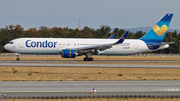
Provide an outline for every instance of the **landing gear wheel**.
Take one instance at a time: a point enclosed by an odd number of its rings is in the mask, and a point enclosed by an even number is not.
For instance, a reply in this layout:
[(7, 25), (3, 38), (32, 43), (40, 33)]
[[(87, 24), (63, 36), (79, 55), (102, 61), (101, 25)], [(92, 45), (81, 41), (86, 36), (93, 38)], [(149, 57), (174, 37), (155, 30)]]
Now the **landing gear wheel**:
[(93, 58), (91, 57), (90, 56), (89, 61), (93, 61)]
[(18, 61), (21, 59), (17, 58), (15, 59)]
[(89, 59), (86, 57), (85, 56), (84, 61), (88, 61)]
[(88, 58), (86, 57), (85, 56), (84, 61), (93, 61), (93, 58), (92, 57)]

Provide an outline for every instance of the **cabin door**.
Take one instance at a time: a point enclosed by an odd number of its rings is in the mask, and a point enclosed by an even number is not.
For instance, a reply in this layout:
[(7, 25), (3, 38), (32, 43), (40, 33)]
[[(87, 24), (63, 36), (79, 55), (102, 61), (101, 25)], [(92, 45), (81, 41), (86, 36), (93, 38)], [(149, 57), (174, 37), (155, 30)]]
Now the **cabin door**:
[(23, 48), (24, 46), (23, 42), (21, 41), (19, 45), (20, 45), (20, 48)]
[(134, 49), (138, 49), (138, 43), (135, 42), (134, 45)]

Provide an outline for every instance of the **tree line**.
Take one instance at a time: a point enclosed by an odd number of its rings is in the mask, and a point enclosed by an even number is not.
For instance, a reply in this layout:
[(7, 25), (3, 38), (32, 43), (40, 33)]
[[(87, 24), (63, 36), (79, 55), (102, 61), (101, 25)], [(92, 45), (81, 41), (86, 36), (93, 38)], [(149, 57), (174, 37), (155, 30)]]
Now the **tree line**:
[[(86, 26), (81, 30), (76, 29), (72, 29), (67, 27), (61, 28), (63, 27), (57, 27), (49, 28), (45, 26), (40, 26), (40, 28), (39, 29), (35, 28), (29, 28), (28, 30), (24, 30), (24, 28), (20, 25), (10, 25), (3, 28), (1, 28), (0, 31), (0, 53), (3, 53), (8, 52), (8, 51), (4, 49), (4, 45), (8, 43), (11, 40), (16, 38), (29, 37), (46, 38), (50, 37), (55, 38), (107, 38), (111, 36), (113, 34), (115, 34), (114, 38), (120, 38), (125, 32), (125, 30), (123, 29), (115, 28), (113, 32), (111, 32), (111, 28), (109, 26), (105, 25), (100, 26), (100, 28), (96, 30), (87, 26)], [(173, 32), (167, 32), (165, 37), (163, 41), (166, 42), (173, 42), (175, 43), (171, 44), (169, 48), (163, 50), (155, 51), (153, 52), (156, 53), (172, 53), (174, 54), (179, 53), (179, 47), (180, 33), (179, 34), (175, 31)], [(146, 33), (138, 30), (136, 33), (131, 32), (127, 35), (127, 39), (137, 39), (141, 37)]]

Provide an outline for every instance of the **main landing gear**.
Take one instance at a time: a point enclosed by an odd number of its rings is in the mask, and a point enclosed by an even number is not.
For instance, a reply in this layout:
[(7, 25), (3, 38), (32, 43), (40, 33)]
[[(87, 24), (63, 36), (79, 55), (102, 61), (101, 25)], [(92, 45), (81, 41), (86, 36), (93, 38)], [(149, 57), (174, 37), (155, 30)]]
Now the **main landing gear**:
[(84, 61), (93, 61), (93, 58), (89, 56), (91, 56), (91, 53), (87, 53), (85, 59), (84, 57)]
[(84, 61), (93, 61), (93, 58), (91, 56), (90, 58), (86, 57), (85, 56)]

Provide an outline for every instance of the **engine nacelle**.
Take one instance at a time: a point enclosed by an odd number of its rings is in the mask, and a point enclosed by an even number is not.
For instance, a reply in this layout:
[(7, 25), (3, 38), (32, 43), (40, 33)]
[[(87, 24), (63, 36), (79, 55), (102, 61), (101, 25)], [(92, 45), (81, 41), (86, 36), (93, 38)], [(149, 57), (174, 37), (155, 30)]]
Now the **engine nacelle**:
[(62, 55), (60, 55), (64, 58), (75, 58), (76, 56), (76, 51), (75, 50), (65, 49), (63, 50), (62, 51)]
[(67, 49), (63, 49), (65, 50), (62, 50), (62, 52), (61, 56), (64, 58), (75, 58), (77, 56), (81, 56), (83, 54), (77, 53), (76, 54), (76, 50)]

